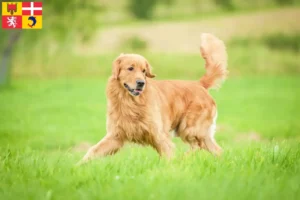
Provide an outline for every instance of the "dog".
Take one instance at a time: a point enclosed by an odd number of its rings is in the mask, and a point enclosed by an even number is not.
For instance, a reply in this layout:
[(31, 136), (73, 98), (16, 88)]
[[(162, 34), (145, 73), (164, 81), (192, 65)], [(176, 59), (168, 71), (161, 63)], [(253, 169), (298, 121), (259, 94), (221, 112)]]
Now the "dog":
[(85, 163), (94, 158), (104, 156), (111, 155), (119, 151), (125, 142), (132, 142), (144, 145), (150, 145), (158, 152), (160, 156), (167, 158), (172, 158), (174, 147), (170, 131), (174, 131), (178, 137), (191, 146), (190, 151), (194, 151), (198, 149), (204, 149), (218, 156), (222, 154), (222, 149), (217, 143), (214, 138), (216, 126), (217, 112), (216, 103), (207, 91), (212, 88), (218, 88), (227, 77), (228, 72), (227, 67), (227, 57), (226, 48), (223, 41), (211, 34), (203, 33), (200, 38), (201, 40), (200, 49), (201, 55), (205, 61), (205, 67), (206, 71), (200, 80), (195, 81), (173, 80), (154, 80), (155, 75), (152, 72), (152, 68), (148, 61), (143, 56), (136, 54), (122, 54), (113, 61), (112, 74), (108, 81), (106, 93), (107, 97), (107, 121), (106, 126), (107, 132), (104, 138), (95, 145), (91, 147), (79, 163), (80, 164)]

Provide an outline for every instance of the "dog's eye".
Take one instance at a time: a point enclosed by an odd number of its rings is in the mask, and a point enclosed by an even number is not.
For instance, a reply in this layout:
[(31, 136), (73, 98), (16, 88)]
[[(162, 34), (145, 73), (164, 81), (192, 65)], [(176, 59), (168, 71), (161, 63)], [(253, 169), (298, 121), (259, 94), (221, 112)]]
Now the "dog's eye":
[(145, 69), (141, 72), (146, 73), (146, 70)]
[(128, 69), (129, 71), (133, 71), (134, 68), (133, 67), (129, 67)]

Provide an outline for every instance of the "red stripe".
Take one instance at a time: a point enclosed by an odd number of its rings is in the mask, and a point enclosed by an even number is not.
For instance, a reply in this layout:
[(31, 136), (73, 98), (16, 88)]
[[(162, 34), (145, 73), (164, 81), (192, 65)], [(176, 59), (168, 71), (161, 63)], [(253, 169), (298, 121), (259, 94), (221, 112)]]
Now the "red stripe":
[(22, 10), (22, 15), (30, 15), (30, 10)]
[(34, 13), (34, 15), (42, 15), (42, 10), (35, 10)]
[(34, 2), (34, 7), (42, 7), (42, 2)]
[(22, 2), (22, 7), (30, 7), (31, 6), (30, 2)]

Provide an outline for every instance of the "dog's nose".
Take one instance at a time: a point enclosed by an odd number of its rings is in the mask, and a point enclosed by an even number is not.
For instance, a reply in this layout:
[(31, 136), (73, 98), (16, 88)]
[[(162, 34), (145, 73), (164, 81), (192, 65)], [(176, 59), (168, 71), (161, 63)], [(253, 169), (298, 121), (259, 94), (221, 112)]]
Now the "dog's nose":
[(137, 86), (141, 86), (140, 87), (144, 86), (145, 82), (142, 80), (137, 80), (136, 82)]

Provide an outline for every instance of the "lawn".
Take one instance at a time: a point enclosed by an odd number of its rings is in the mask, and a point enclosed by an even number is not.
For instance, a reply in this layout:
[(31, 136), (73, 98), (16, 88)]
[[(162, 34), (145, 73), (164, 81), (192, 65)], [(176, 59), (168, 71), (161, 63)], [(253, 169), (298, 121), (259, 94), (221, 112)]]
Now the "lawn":
[(175, 158), (170, 162), (160, 159), (153, 149), (128, 144), (116, 155), (100, 159), (78, 168), (74, 166), (86, 151), (83, 144), (94, 144), (104, 136), (106, 103), (105, 91), (106, 79), (71, 79), (39, 80), (31, 79), (14, 81), (11, 87), (0, 89), (0, 199), (139, 199), (300, 199), (300, 138), (299, 131), (300, 105), (300, 76), (272, 76), (242, 76), (229, 78), (219, 91), (210, 91), (217, 101), (219, 114), (216, 138), (225, 151), (221, 158), (216, 158), (204, 151), (188, 156), (183, 156), (188, 147), (178, 139), (174, 138), (177, 147)]

